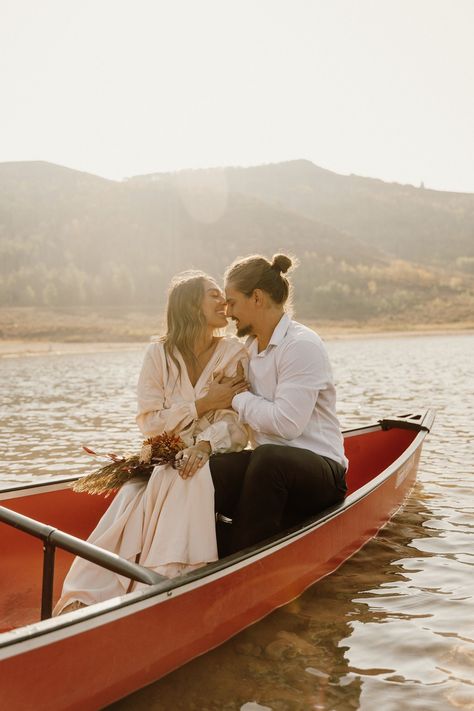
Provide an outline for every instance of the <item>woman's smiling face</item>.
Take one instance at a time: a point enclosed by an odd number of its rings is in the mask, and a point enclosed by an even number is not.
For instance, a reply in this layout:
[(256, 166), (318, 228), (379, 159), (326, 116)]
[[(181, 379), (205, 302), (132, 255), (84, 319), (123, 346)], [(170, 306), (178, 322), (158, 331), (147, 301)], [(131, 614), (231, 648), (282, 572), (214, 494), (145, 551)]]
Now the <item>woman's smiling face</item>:
[(226, 304), (226, 300), (222, 291), (214, 281), (206, 279), (203, 284), (204, 294), (201, 305), (201, 309), (208, 326), (215, 328), (222, 328), (227, 325)]

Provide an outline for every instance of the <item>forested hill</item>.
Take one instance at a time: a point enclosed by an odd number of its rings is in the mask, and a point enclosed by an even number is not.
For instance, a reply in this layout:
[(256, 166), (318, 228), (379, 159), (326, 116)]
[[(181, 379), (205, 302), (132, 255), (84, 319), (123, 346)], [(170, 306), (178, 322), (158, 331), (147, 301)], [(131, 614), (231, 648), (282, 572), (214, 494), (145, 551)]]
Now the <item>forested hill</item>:
[(474, 194), (444, 192), (352, 175), (346, 176), (321, 168), (306, 160), (295, 161), (245, 168), (227, 168), (145, 176), (138, 176), (133, 180), (148, 181), (190, 182), (196, 185), (211, 185), (215, 182), (224, 182), (230, 191), (252, 196), (269, 203), (319, 221), (359, 238), (368, 244), (385, 251), (394, 257), (427, 264), (449, 265), (465, 268), (471, 258), (470, 268), (474, 273)]
[(418, 311), (427, 319), (465, 319), (472, 311), (474, 197), (385, 184), (380, 181), (336, 175), (304, 161), (255, 168), (234, 168), (140, 176), (119, 183), (44, 162), (0, 163), (0, 303), (5, 306), (82, 306), (163, 307), (165, 286), (173, 274), (187, 268), (200, 268), (220, 278), (226, 266), (238, 256), (258, 251), (268, 255), (278, 251), (291, 252), (301, 261), (294, 277), (297, 313), (306, 318), (360, 319)]

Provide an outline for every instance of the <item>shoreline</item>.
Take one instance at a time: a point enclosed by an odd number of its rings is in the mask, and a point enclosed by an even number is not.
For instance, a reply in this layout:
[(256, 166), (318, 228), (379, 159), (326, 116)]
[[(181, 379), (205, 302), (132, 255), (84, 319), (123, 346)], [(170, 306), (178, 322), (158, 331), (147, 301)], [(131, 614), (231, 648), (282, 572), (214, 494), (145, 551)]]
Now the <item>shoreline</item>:
[(84, 342), (79, 341), (75, 342), (39, 341), (27, 339), (19, 339), (17, 340), (8, 340), (0, 341), (0, 360), (4, 358), (29, 357), (53, 355), (80, 354), (125, 351), (131, 351), (138, 350), (147, 343), (146, 341), (124, 342)]
[[(0, 358), (30, 357), (50, 355), (79, 354), (126, 351), (135, 351), (143, 348), (149, 343), (149, 339), (125, 341), (93, 341), (79, 340), (75, 341), (39, 340), (32, 338), (22, 338), (0, 340)], [(390, 329), (382, 328), (376, 329), (317, 324), (306, 321), (307, 326), (317, 331), (324, 341), (374, 339), (409, 337), (463, 335), (474, 335), (474, 325), (469, 324), (456, 326), (449, 324), (444, 324), (437, 327), (430, 326)]]

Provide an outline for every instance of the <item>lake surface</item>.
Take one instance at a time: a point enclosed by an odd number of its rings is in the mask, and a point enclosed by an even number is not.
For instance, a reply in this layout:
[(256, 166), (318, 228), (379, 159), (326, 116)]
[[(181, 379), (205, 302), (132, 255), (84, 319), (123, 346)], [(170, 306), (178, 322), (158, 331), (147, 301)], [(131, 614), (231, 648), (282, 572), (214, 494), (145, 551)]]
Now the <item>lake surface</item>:
[[(112, 706), (116, 709), (274, 710), (289, 711), (303, 709), (376, 711), (474, 709), (474, 424), (474, 335), (329, 340), (328, 346), (338, 386), (338, 407), (342, 428), (369, 423), (384, 415), (406, 413), (433, 407), (438, 411), (434, 429), (425, 442), (416, 486), (405, 506), (373, 541), (335, 572), (288, 605), (216, 649), (151, 686)], [(1, 449), (4, 453), (0, 486), (91, 471), (91, 461), (80, 449), (83, 443), (98, 449), (120, 453), (135, 450), (141, 440), (134, 423), (134, 391), (143, 352), (142, 348), (125, 352), (11, 358), (0, 360)]]

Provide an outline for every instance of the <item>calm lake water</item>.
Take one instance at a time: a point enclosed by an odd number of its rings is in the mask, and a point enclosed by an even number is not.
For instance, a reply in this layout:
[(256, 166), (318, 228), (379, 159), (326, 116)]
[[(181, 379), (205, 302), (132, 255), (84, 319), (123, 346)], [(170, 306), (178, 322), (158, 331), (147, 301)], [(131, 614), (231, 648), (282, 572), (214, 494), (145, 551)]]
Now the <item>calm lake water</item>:
[[(375, 538), (341, 568), (294, 601), (214, 651), (194, 661), (155, 684), (112, 706), (116, 709), (274, 710), (289, 711), (303, 709), (376, 711), (474, 709), (474, 449), (472, 445), (474, 414), (474, 335), (329, 340), (328, 346), (338, 386), (340, 422), (343, 428), (369, 423), (384, 415), (410, 412), (432, 406), (438, 412), (434, 428), (425, 442), (417, 484), (405, 507)], [(4, 456), (0, 486), (90, 471), (91, 460), (81, 454), (81, 443), (119, 453), (135, 449), (141, 440), (134, 423), (134, 394), (143, 348), (122, 352), (11, 358), (0, 360), (2, 425), (0, 443)]]

